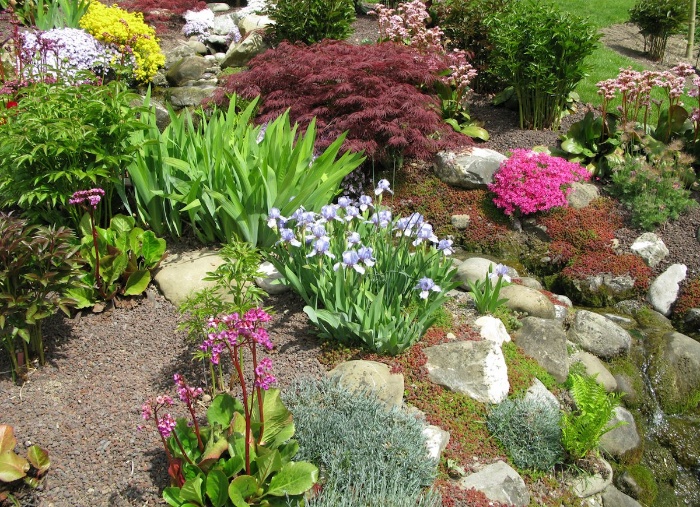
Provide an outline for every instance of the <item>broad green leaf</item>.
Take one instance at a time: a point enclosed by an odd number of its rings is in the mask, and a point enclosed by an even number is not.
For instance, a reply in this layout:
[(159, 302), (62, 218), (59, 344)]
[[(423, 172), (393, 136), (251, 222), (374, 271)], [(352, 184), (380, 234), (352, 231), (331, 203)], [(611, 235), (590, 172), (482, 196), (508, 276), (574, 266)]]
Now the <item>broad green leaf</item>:
[(312, 488), (318, 479), (318, 468), (313, 464), (306, 462), (289, 462), (283, 466), (279, 472), (272, 477), (268, 488), (266, 494), (275, 496), (300, 495)]
[(229, 496), (233, 501), (233, 497), (232, 492), (236, 493), (244, 500), (254, 495), (257, 491), (259, 486), (258, 482), (254, 477), (247, 475), (240, 475), (232, 480), (228, 489)]
[[(261, 439), (262, 444), (273, 441), (277, 435), (284, 427), (292, 422), (292, 414), (285, 406), (280, 397), (280, 391), (277, 387), (263, 391), (263, 412), (265, 420), (264, 428), (264, 432)], [(254, 403), (252, 420), (255, 422), (260, 422), (260, 416), (258, 404)]]
[(184, 501), (191, 501), (195, 502), (199, 505), (204, 505), (203, 484), (204, 481), (201, 475), (186, 481), (179, 492)]
[(13, 427), (8, 425), (2, 424), (0, 427), (0, 454), (10, 451), (13, 451), (17, 444), (17, 440), (14, 436)]
[(206, 481), (206, 493), (211, 502), (214, 507), (221, 507), (228, 501), (228, 491), (229, 483), (227, 477), (222, 471), (215, 469), (208, 473)]
[(237, 399), (226, 393), (221, 393), (215, 397), (207, 411), (207, 420), (210, 425), (218, 424), (224, 428), (227, 428), (230, 424), (233, 417), (236, 412), (243, 412), (244, 410), (242, 403)]
[(39, 475), (43, 475), (47, 471), (50, 466), (50, 461), (48, 453), (37, 445), (33, 445), (28, 448), (27, 452), (27, 456), (29, 461), (34, 468), (37, 469)]
[(144, 269), (133, 272), (129, 277), (125, 285), (123, 293), (126, 296), (132, 296), (142, 294), (147, 288), (151, 280), (151, 275), (149, 271)]
[(282, 461), (279, 452), (275, 449), (268, 449), (264, 447), (258, 447), (258, 455), (254, 460), (257, 467), (257, 471), (255, 475), (257, 479), (260, 483), (264, 483), (272, 474), (278, 471), (282, 468)]
[(180, 488), (176, 487), (166, 487), (163, 492), (163, 499), (172, 507), (180, 507), (184, 503), (184, 499), (180, 496)]
[(156, 267), (163, 257), (166, 249), (166, 241), (161, 238), (157, 238), (155, 234), (151, 231), (145, 231), (142, 238), (141, 254), (144, 259), (145, 267), (152, 269)]
[(96, 292), (94, 288), (80, 287), (75, 288), (71, 288), (66, 291), (65, 295), (75, 301), (74, 305), (77, 310), (94, 306), (97, 301), (96, 297)]
[(135, 219), (130, 216), (126, 216), (121, 214), (117, 214), (112, 217), (109, 228), (113, 231), (119, 235), (123, 235), (128, 237), (128, 235), (135, 225)]
[(17, 455), (12, 451), (7, 451), (0, 454), (0, 482), (8, 483), (23, 478), (30, 469), (30, 465), (27, 460)]

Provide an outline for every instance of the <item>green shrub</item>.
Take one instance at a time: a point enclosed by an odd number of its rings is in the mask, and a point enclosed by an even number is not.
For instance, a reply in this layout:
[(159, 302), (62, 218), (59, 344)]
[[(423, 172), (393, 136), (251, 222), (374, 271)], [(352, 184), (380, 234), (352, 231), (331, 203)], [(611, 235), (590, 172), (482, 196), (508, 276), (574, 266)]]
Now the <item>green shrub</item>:
[(214, 110), (209, 118), (202, 118), (197, 125), (191, 112), (180, 114), (170, 111), (171, 122), (161, 134), (156, 124), (154, 108), (143, 117), (149, 128), (134, 133), (133, 142), (141, 147), (128, 171), (135, 190), (136, 210), (141, 221), (152, 226), (157, 234), (182, 235), (182, 222), (187, 220), (201, 242), (229, 242), (236, 238), (260, 247), (270, 247), (276, 240), (275, 233), (265, 225), (269, 211), (276, 207), (286, 214), (301, 206), (310, 211), (317, 211), (334, 197), (343, 178), (362, 163), (361, 155), (347, 152), (338, 157), (343, 135), (317, 156), (314, 147), (316, 132), (314, 121), (301, 136), (286, 112), (262, 127), (250, 124), (257, 103), (254, 99), (242, 112), (237, 112), (237, 99), (231, 96), (228, 110)]
[(493, 46), (492, 73), (508, 85), (513, 87), (519, 103), (520, 127), (529, 129), (556, 128), (567, 103), (569, 95), (585, 74), (584, 60), (594, 49), (599, 36), (593, 25), (583, 19), (563, 13), (550, 4), (526, 0), (517, 2), (508, 10), (489, 18), (487, 24)]
[(302, 42), (308, 44), (313, 44), (326, 39), (342, 40), (348, 37), (352, 31), (351, 25), (355, 19), (355, 6), (353, 0), (277, 0), (268, 7), (267, 14), (276, 22), (272, 29), (274, 41), (279, 42), (286, 40), (293, 42)]
[(22, 95), (14, 112), (0, 128), (0, 206), (7, 208), (18, 207), (30, 220), (51, 224), (76, 226), (82, 213), (67, 202), (77, 189), (99, 187), (105, 189), (104, 211), (98, 223), (107, 225), (113, 212), (113, 192), (122, 187), (124, 171), (132, 159), (135, 148), (129, 140), (131, 133), (142, 126), (136, 119), (139, 109), (130, 105), (135, 96), (119, 83), (113, 82), (105, 86), (50, 84), (39, 83), (22, 90)]
[(575, 459), (583, 458), (591, 451), (597, 449), (601, 436), (622, 424), (611, 426), (609, 424), (614, 409), (619, 405), (620, 395), (606, 392), (605, 388), (593, 377), (586, 375), (570, 374), (568, 381), (571, 385), (570, 391), (576, 404), (576, 410), (562, 415), (562, 443), (566, 451)]
[(515, 465), (520, 468), (547, 471), (551, 470), (555, 465), (563, 461), (563, 450), (561, 444), (560, 414), (557, 407), (542, 400), (508, 399), (496, 406), (489, 414), (487, 421), (487, 426), (490, 432), (504, 445)]
[(428, 458), (421, 423), (414, 417), (396, 408), (389, 410), (374, 395), (349, 391), (332, 378), (318, 380), (308, 379), (298, 381), (283, 392), (283, 400), (293, 415), (299, 447), (297, 459), (310, 461), (318, 465), (325, 480), (320, 497), (312, 505), (320, 506), (353, 505), (389, 506), (438, 505), (421, 498), (425, 487), (431, 485), (435, 475), (436, 463)]
[(697, 205), (682, 181), (683, 167), (677, 167), (667, 159), (659, 160), (653, 165), (637, 158), (626, 157), (624, 165), (612, 173), (612, 183), (609, 187), (610, 193), (618, 198), (630, 211), (632, 224), (644, 230), (652, 230), (670, 219), (674, 220), (678, 218), (680, 214)]
[(13, 377), (22, 365), (18, 359), (19, 354), (23, 356), (22, 363), (26, 366), (31, 359), (30, 353), (38, 357), (40, 364), (44, 364), (42, 321), (55, 313), (59, 309), (69, 315), (68, 306), (74, 301), (61, 295), (76, 283), (79, 272), (79, 261), (76, 254), (75, 239), (73, 232), (65, 228), (47, 227), (27, 224), (27, 221), (2, 213), (0, 217), (0, 339), (10, 358)]
[(668, 39), (671, 35), (679, 30), (688, 20), (690, 10), (688, 0), (639, 0), (630, 11), (630, 22), (637, 25), (645, 39), (645, 52), (648, 44), (648, 51), (650, 59), (657, 61), (663, 60)]

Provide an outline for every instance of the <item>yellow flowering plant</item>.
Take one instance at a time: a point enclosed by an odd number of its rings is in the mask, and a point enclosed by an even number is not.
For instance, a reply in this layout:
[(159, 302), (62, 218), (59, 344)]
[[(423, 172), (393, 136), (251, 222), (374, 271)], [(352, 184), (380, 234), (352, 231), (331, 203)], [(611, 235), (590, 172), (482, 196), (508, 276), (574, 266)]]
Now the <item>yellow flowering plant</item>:
[(92, 1), (87, 12), (80, 20), (80, 27), (102, 42), (116, 46), (127, 62), (131, 61), (134, 65), (133, 76), (137, 81), (145, 83), (151, 81), (159, 67), (165, 63), (165, 57), (161, 50), (155, 33), (155, 29), (144, 22), (143, 14), (138, 12), (130, 13), (120, 8), (116, 5), (109, 7), (97, 1)]

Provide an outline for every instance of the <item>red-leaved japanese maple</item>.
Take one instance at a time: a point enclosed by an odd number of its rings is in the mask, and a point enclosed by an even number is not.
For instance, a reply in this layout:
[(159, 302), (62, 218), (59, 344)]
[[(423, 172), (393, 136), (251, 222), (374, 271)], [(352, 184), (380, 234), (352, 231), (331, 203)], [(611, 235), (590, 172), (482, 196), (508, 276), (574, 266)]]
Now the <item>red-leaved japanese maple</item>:
[(440, 149), (471, 144), (471, 139), (456, 132), (441, 120), (438, 100), (431, 93), (439, 71), (448, 67), (443, 55), (421, 54), (409, 47), (387, 42), (374, 45), (352, 45), (345, 42), (328, 40), (309, 46), (285, 42), (249, 61), (249, 70), (223, 78), (213, 100), (214, 104), (225, 105), (231, 93), (250, 99), (261, 94), (261, 102), (256, 121), (263, 124), (290, 109), (291, 120), (299, 123), (302, 129), (316, 116), (318, 133), (317, 148), (322, 149), (329, 145), (344, 131), (349, 131), (343, 148), (354, 151), (363, 150), (370, 159), (385, 163), (397, 157), (428, 158)]

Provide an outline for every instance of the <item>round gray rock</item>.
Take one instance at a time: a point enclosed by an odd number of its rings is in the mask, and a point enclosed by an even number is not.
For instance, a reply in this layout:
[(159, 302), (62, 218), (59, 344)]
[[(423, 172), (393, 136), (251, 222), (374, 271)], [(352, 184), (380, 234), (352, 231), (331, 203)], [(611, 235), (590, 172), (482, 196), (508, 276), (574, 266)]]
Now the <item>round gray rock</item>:
[(328, 373), (330, 377), (337, 378), (342, 385), (350, 390), (371, 391), (382, 401), (386, 404), (387, 408), (399, 408), (403, 405), (404, 379), (403, 374), (392, 374), (388, 366), (380, 362), (360, 360), (353, 360), (342, 363)]
[(625, 329), (603, 316), (586, 310), (580, 310), (575, 313), (574, 321), (567, 334), (569, 340), (579, 345), (585, 350), (601, 358), (608, 359), (627, 353), (631, 346), (632, 341), (631, 336)]

